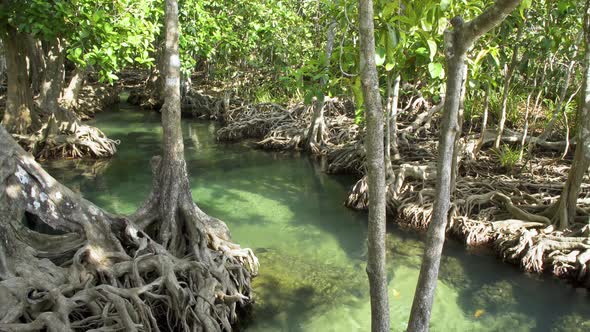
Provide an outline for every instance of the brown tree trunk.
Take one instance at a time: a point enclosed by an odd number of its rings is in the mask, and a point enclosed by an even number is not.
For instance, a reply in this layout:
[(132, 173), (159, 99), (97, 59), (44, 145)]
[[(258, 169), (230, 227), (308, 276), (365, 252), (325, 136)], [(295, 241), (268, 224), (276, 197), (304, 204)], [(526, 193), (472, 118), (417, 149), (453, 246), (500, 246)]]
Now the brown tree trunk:
[(566, 229), (573, 221), (576, 214), (577, 201), (581, 184), (590, 164), (590, 0), (586, 0), (585, 7), (585, 12), (583, 24), (584, 32), (584, 44), (585, 50), (583, 80), (581, 99), (580, 105), (578, 109), (578, 125), (576, 137), (576, 147), (574, 157), (570, 171), (559, 201), (557, 213), (558, 225), (560, 229)]
[(383, 112), (379, 90), (378, 79), (375, 61), (375, 47), (373, 17), (373, 0), (359, 0), (359, 27), (360, 33), (361, 65), (360, 69), (366, 119), (365, 147), (367, 152), (367, 172), (370, 202), (369, 207), (368, 250), (367, 274), (369, 279), (371, 303), (371, 331), (388, 332), (390, 326), (386, 269), (386, 251), (385, 247), (386, 225), (386, 207), (385, 168), (383, 145)]
[(473, 20), (466, 23), (459, 17), (452, 18), (453, 30), (445, 30), (445, 51), (447, 66), (446, 96), (442, 126), (439, 141), (437, 167), (436, 196), (431, 220), (427, 235), (426, 244), (419, 277), (408, 326), (408, 332), (428, 331), (443, 246), (445, 238), (452, 182), (452, 168), (456, 134), (460, 131), (458, 127), (458, 117), (461, 104), (461, 97), (466, 68), (466, 57), (467, 51), (479, 37), (500, 23), (518, 4), (520, 0), (499, 0)]
[(26, 62), (27, 51), (26, 46), (26, 38), (13, 27), (9, 25), (5, 26), (6, 31), (3, 35), (3, 43), (5, 47), (7, 67), (7, 94), (6, 109), (3, 118), (2, 123), (9, 132), (16, 134), (26, 134), (33, 122), (33, 101), (29, 81)]

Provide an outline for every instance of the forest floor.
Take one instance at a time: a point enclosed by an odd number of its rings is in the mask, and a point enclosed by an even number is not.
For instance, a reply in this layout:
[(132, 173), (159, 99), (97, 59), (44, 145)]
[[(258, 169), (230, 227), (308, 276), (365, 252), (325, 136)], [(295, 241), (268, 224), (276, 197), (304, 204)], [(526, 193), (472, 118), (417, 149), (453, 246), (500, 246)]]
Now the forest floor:
[[(495, 133), (494, 129), (485, 131), (482, 150), (476, 151), (477, 142), (480, 138), (477, 127), (470, 128), (466, 123), (460, 145), (461, 155), (447, 233), (470, 247), (488, 247), (493, 249), (502, 260), (515, 264), (529, 272), (552, 274), (570, 281), (574, 286), (590, 288), (590, 226), (586, 223), (575, 223), (565, 230), (558, 230), (551, 214), (563, 188), (571, 162), (572, 146), (563, 159), (560, 149), (561, 143), (550, 142), (537, 144), (533, 158), (525, 154), (521, 163), (505, 162), (505, 153), (491, 148)], [(193, 89), (183, 99), (183, 114), (201, 118), (217, 119), (223, 123), (217, 134), (217, 139), (223, 141), (255, 140), (254, 147), (270, 150), (304, 150), (321, 160), (327, 173), (344, 173), (357, 175), (360, 179), (351, 189), (345, 204), (353, 209), (366, 209), (369, 203), (364, 164), (365, 152), (362, 142), (362, 127), (355, 122), (354, 104), (349, 100), (328, 97), (323, 108), (324, 125), (317, 144), (307, 145), (314, 110), (313, 105), (298, 103), (283, 105), (272, 103), (253, 104), (218, 90), (207, 93)], [(441, 109), (420, 98), (406, 102), (408, 106), (399, 111), (397, 128), (400, 159), (392, 160), (387, 179), (387, 196), (389, 219), (405, 227), (421, 231), (426, 230), (430, 221), (434, 199), (439, 120)], [(582, 185), (579, 202), (580, 222), (588, 219), (590, 203), (590, 186), (587, 181)], [(514, 147), (507, 152), (517, 150), (523, 135), (508, 129), (502, 139), (505, 145)]]

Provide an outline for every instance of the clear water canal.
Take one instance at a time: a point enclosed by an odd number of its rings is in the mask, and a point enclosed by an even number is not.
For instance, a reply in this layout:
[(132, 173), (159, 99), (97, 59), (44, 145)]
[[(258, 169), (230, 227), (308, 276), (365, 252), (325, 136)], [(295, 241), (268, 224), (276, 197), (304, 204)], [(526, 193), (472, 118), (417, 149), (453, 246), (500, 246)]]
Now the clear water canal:
[[(253, 248), (261, 263), (260, 275), (254, 282), (256, 301), (252, 322), (246, 331), (368, 331), (370, 326), (368, 288), (365, 270), (366, 246), (366, 214), (349, 210), (342, 203), (347, 191), (355, 179), (348, 176), (333, 176), (322, 173), (319, 166), (304, 156), (252, 150), (245, 143), (222, 144), (215, 141), (216, 123), (184, 119), (183, 123), (186, 155), (194, 198), (204, 211), (225, 221), (230, 228), (234, 240), (243, 246)], [(590, 331), (590, 297), (585, 290), (573, 289), (562, 281), (523, 273), (516, 268), (502, 263), (489, 254), (470, 253), (461, 245), (450, 241), (446, 245), (430, 331)], [(162, 133), (158, 113), (141, 111), (122, 103), (118, 108), (99, 114), (93, 122), (110, 137), (121, 141), (117, 156), (108, 161), (61, 161), (45, 163), (45, 167), (56, 178), (107, 210), (123, 214), (132, 213), (151, 189), (150, 157), (159, 154)], [(423, 249), (423, 236), (401, 230), (392, 225), (388, 237), (389, 290), (393, 331), (404, 331), (408, 319)]]

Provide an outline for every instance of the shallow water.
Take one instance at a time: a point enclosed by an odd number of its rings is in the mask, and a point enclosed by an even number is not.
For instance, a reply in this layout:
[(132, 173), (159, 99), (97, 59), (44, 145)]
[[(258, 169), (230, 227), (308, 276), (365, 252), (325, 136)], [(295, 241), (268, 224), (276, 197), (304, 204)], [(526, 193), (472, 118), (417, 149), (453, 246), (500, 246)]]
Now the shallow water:
[[(183, 119), (186, 155), (194, 198), (203, 210), (225, 221), (237, 243), (254, 249), (261, 262), (260, 276), (254, 281), (256, 301), (252, 323), (246, 331), (368, 331), (370, 326), (368, 287), (365, 271), (366, 245), (366, 214), (352, 211), (342, 205), (347, 189), (355, 182), (351, 176), (329, 176), (321, 172), (319, 166), (307, 158), (290, 154), (264, 152), (250, 149), (244, 144), (221, 144), (214, 141), (216, 124)], [(459, 244), (448, 242), (445, 249), (430, 331), (590, 331), (590, 298), (585, 290), (576, 290), (558, 280), (525, 274), (487, 254), (469, 253)], [(112, 138), (121, 140), (118, 154), (111, 160), (102, 162), (64, 161), (45, 163), (46, 168), (56, 178), (107, 210), (125, 214), (130, 213), (141, 203), (151, 188), (150, 158), (159, 152), (162, 133), (157, 113), (139, 112), (123, 103), (120, 108), (98, 115), (94, 123)], [(408, 319), (423, 249), (422, 237), (390, 226), (388, 245), (389, 290), (393, 331), (404, 331)]]

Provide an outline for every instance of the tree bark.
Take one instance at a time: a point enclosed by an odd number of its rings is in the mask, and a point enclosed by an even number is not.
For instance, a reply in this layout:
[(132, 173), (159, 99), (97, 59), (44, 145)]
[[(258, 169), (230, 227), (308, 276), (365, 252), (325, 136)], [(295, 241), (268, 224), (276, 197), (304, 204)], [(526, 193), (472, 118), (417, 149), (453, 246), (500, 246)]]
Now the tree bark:
[(585, 50), (583, 80), (581, 99), (580, 105), (578, 109), (578, 126), (576, 136), (576, 147), (570, 171), (559, 201), (557, 213), (558, 225), (560, 229), (566, 229), (573, 221), (576, 215), (577, 202), (580, 188), (584, 176), (590, 165), (590, 0), (586, 0), (585, 5), (585, 11), (583, 23), (584, 35), (584, 44)]
[(27, 38), (27, 51), (28, 69), (29, 69), (32, 92), (34, 96), (39, 93), (41, 89), (41, 85), (44, 78), (45, 62), (44, 54), (41, 41), (36, 39), (29, 35)]
[(476, 153), (480, 151), (483, 145), (484, 141), (484, 134), (487, 128), (488, 119), (489, 111), (489, 105), (491, 89), (491, 84), (487, 83), (484, 98), (484, 106), (482, 120), (482, 126), (480, 131), (481, 133), (476, 149)]
[(386, 139), (386, 156), (388, 156), (389, 160), (399, 160), (400, 156), (398, 144), (397, 131), (397, 119), (399, 95), (401, 80), (401, 76), (397, 74), (392, 84), (390, 75), (387, 76), (387, 94), (386, 119), (386, 126), (387, 130)]
[[(322, 93), (320, 97), (315, 100), (314, 106), (314, 110), (308, 131), (307, 144), (307, 148), (313, 152), (317, 153), (319, 150), (318, 146), (325, 144), (326, 129), (327, 130), (323, 114), (325, 99), (324, 91), (321, 91)], [(333, 22), (329, 24), (327, 38), (325, 53), (325, 59), (323, 63), (323, 70), (327, 70), (329, 67), (334, 44), (336, 28), (336, 23)], [(326, 80), (323, 76), (320, 80), (320, 89), (323, 90), (327, 84)]]
[(76, 107), (79, 94), (84, 84), (86, 73), (86, 68), (81, 68), (77, 65), (73, 75), (68, 85), (65, 89), (63, 93), (62, 101), (66, 106), (71, 107)]
[(464, 23), (462, 18), (456, 17), (452, 19), (453, 29), (445, 31), (445, 51), (447, 66), (446, 96), (442, 126), (439, 141), (437, 168), (436, 195), (430, 224), (427, 235), (426, 244), (419, 277), (408, 326), (409, 332), (428, 331), (432, 307), (444, 241), (450, 203), (453, 157), (456, 134), (460, 131), (458, 127), (458, 115), (461, 105), (462, 87), (465, 75), (467, 51), (479, 37), (503, 21), (506, 16), (519, 4), (520, 0), (499, 0), (472, 21)]
[(5, 26), (6, 31), (3, 35), (3, 43), (5, 47), (7, 67), (7, 94), (6, 109), (3, 118), (2, 123), (9, 132), (16, 134), (26, 134), (29, 130), (34, 120), (32, 95), (30, 87), (26, 62), (26, 38), (13, 27), (9, 25)]
[(46, 112), (49, 114), (57, 114), (59, 109), (59, 99), (62, 89), (64, 77), (64, 64), (65, 54), (63, 45), (63, 41), (59, 38), (55, 38), (47, 42), (47, 51), (45, 58), (46, 66), (44, 72), (39, 99), (40, 100), (39, 104), (42, 112)]
[(2, 38), (0, 38), (0, 89), (5, 83), (7, 70), (5, 49), (4, 44)]
[(522, 28), (519, 28), (517, 37), (517, 41), (514, 46), (512, 50), (513, 51), (510, 63), (505, 70), (506, 74), (503, 88), (501, 109), (496, 138), (494, 146), (497, 150), (500, 146), (501, 138), (504, 130), (506, 118), (507, 107), (507, 103), (509, 92), (510, 86), (518, 60), (518, 47), (519, 49), (518, 41), (520, 40), (522, 33)]
[(359, 0), (359, 9), (360, 49), (361, 50), (360, 69), (366, 119), (365, 145), (367, 153), (367, 171), (370, 201), (369, 209), (368, 250), (367, 274), (369, 279), (371, 303), (371, 327), (372, 331), (388, 332), (390, 326), (386, 269), (385, 235), (386, 235), (385, 169), (383, 145), (383, 111), (379, 92), (378, 79), (375, 61), (375, 47), (373, 17), (373, 0)]

